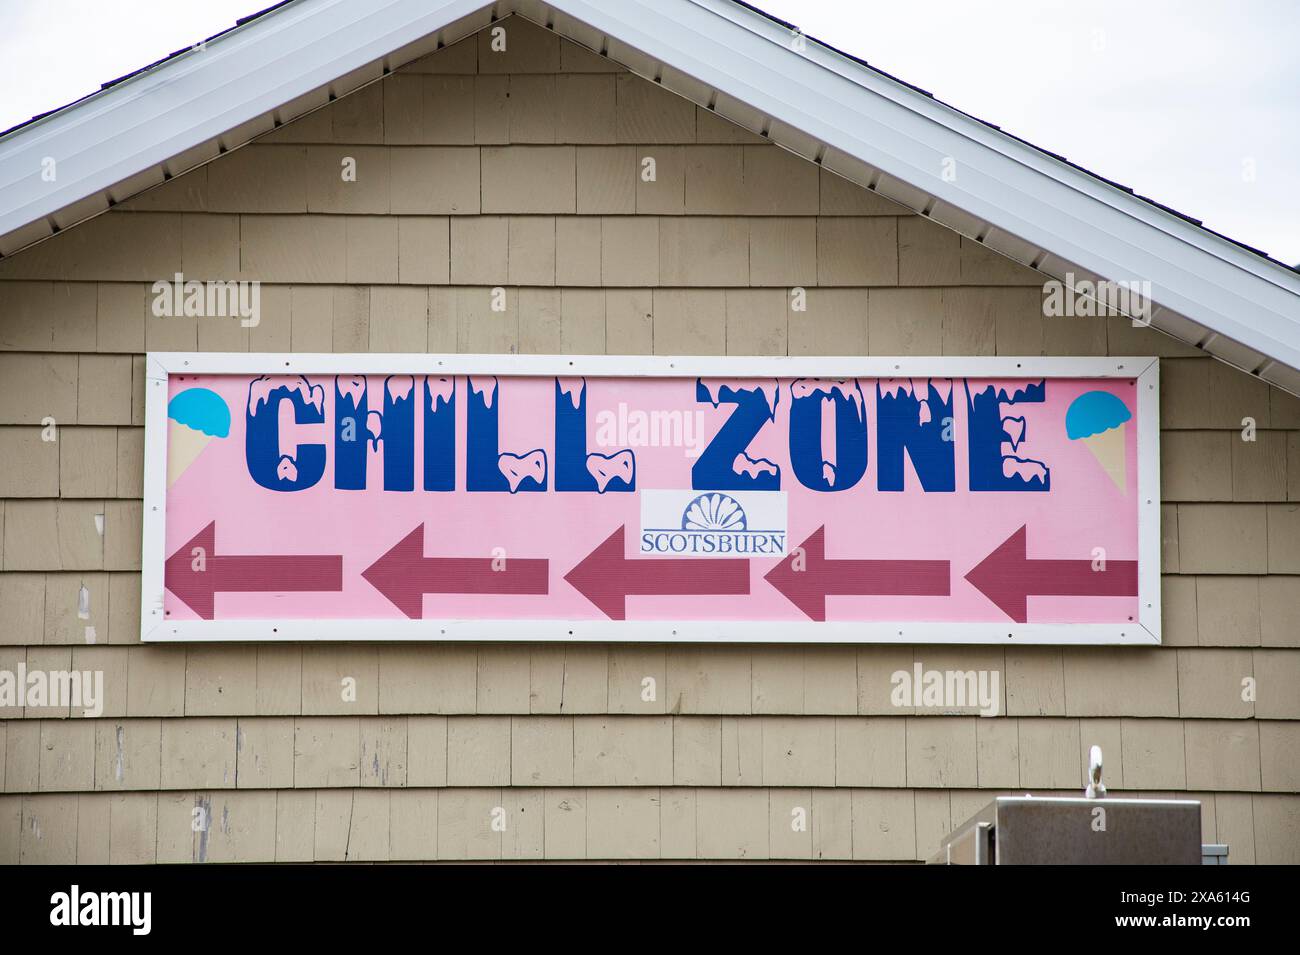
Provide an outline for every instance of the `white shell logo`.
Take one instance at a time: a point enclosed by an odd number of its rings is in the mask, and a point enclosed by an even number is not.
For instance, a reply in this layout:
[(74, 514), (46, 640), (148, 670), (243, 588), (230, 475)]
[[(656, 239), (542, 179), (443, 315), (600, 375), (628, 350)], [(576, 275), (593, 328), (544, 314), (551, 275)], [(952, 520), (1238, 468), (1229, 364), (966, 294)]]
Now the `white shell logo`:
[(734, 498), (724, 493), (701, 494), (687, 506), (682, 518), (682, 530), (720, 530), (741, 531), (746, 530), (746, 519), (744, 510)]
[(686, 556), (692, 557), (781, 556), (787, 553), (787, 504), (785, 492), (670, 490), (646, 489), (640, 491), (641, 529), (638, 552), (645, 555)]

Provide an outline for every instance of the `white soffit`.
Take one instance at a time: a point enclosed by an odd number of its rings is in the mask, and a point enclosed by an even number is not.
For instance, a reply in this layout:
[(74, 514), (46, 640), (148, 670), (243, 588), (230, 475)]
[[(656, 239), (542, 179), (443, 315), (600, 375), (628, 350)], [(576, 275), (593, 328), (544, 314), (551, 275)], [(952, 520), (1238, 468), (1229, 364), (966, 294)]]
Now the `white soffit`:
[[(737, 123), (1048, 275), (1101, 276), (1118, 281), (1149, 281), (1157, 308), (1153, 326), (1295, 393), (1300, 393), (1300, 275), (810, 40), (799, 46), (784, 26), (729, 0), (501, 0), (297, 0), (257, 17), (207, 43), (0, 138), (0, 254), (7, 255), (76, 223), (457, 40), (510, 13), (524, 15)], [(47, 183), (41, 175), (45, 156), (57, 159), (57, 179)], [(955, 162), (956, 178), (940, 175)]]
[[(0, 139), (0, 254), (5, 254), (107, 208), (109, 197), (120, 202), (129, 190), (113, 188), (155, 170), (146, 186), (189, 169), (386, 74), (394, 68), (469, 35), (491, 22), (493, 9), (481, 0), (298, 0), (265, 13), (208, 42), (19, 129)], [(47, 156), (57, 161), (55, 180), (47, 182), (41, 175)], [(59, 215), (89, 199), (86, 215)]]

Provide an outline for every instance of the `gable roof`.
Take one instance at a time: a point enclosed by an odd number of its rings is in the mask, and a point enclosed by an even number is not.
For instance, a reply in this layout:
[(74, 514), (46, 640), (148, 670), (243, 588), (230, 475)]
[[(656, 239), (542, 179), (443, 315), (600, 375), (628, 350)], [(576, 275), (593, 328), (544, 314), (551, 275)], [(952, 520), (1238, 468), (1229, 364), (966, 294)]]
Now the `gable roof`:
[[(118, 80), (86, 98), (0, 136), (0, 255), (12, 254), (444, 47), (510, 14), (519, 14), (816, 163), (1051, 277), (1151, 282), (1152, 326), (1289, 391), (1300, 394), (1300, 273), (1181, 215), (953, 108), (919, 90), (813, 39), (797, 42), (791, 26), (734, 0), (498, 0), (289, 0), (247, 19), (209, 41)], [(52, 183), (41, 176), (44, 157), (57, 157), (57, 175)]]

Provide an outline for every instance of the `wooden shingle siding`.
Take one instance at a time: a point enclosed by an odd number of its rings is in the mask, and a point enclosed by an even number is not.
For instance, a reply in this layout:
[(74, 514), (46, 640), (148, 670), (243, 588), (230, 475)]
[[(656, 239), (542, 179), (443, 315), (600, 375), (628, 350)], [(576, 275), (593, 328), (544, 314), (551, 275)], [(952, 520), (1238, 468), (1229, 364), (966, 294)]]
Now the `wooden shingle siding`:
[[(891, 647), (888, 655), (875, 650), (808, 650), (804, 653), (837, 653), (835, 658), (799, 661), (800, 651), (769, 647), (735, 649), (728, 657), (692, 654), (688, 648), (648, 649), (578, 645), (554, 650), (570, 658), (560, 663), (542, 648), (508, 645), (431, 647), (427, 653), (389, 645), (256, 647), (249, 645), (177, 647), (138, 646), (119, 652), (114, 644), (132, 642), (116, 632), (113, 606), (96, 609), (97, 596), (115, 597), (138, 582), (105, 574), (53, 575), (44, 583), (35, 575), (6, 574), (9, 590), (24, 590), (57, 614), (68, 603), (72, 620), (43, 634), (27, 623), (31, 645), (5, 646), (5, 665), (45, 666), (51, 653), (97, 654), (96, 661), (124, 668), (130, 690), (107, 686), (104, 716), (423, 714), (622, 714), (899, 716), (913, 711), (890, 704), (890, 674), (919, 662), (930, 668), (995, 669), (1007, 676), (999, 711), (1011, 717), (1066, 716), (1080, 718), (1109, 716), (1300, 719), (1297, 664), (1292, 648), (1179, 647), (1104, 653), (1084, 648), (1030, 648), (973, 652), (937, 647)], [(104, 620), (95, 645), (87, 646), (76, 610), (78, 589), (89, 590), (91, 621)], [(515, 673), (493, 676), (493, 653), (510, 656)], [(339, 681), (357, 679), (357, 701), (342, 700)], [(1242, 700), (1241, 683), (1254, 678), (1261, 695), (1257, 701)], [(656, 680), (656, 699), (642, 701), (640, 684), (647, 676)]]
[[(1229, 843), (1232, 862), (1300, 862), (1300, 400), (1125, 319), (1044, 318), (1042, 276), (807, 162), (534, 25), (507, 19), (507, 53), (494, 53), (483, 34), (450, 47), (0, 264), (0, 667), (103, 670), (103, 713), (95, 719), (49, 707), (0, 709), (0, 863), (704, 858), (914, 861), (998, 793), (1080, 793), (1089, 745), (1102, 745), (1111, 793), (1200, 798), (1204, 841)], [(802, 355), (1160, 355), (1164, 646), (1150, 649), (1069, 647), (243, 644), (144, 646), (139, 643), (144, 350)], [(890, 674), (927, 666), (1000, 672), (999, 717), (892, 706)], [(261, 323), (153, 316), (151, 284), (174, 276), (261, 281)], [(493, 288), (505, 289), (506, 312), (491, 310)], [(805, 289), (807, 310), (794, 309), (792, 288)]]
[[(578, 787), (238, 790), (0, 796), (0, 862), (26, 864), (117, 863), (587, 859), (779, 859), (912, 861), (1002, 790), (931, 790), (604, 786)], [(1220, 794), (1196, 790), (1185, 794), (1202, 802), (1202, 838), (1230, 844), (1235, 863), (1293, 863), (1297, 824), (1291, 798), (1264, 794)], [(215, 823), (207, 831), (193, 832), (196, 809)], [(805, 814), (810, 824), (801, 831), (790, 824), (796, 812)], [(480, 820), (500, 817), (505, 831), (494, 831)], [(1075, 791), (1040, 789), (1042, 795), (1068, 795)], [(1262, 829), (1272, 836), (1255, 840), (1249, 833)]]

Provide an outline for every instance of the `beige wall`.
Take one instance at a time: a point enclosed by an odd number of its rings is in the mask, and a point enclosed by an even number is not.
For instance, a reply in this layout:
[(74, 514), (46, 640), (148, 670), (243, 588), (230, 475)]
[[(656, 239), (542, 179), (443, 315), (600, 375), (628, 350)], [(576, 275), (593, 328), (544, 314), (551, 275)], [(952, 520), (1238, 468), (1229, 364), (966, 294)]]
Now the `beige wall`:
[[(786, 153), (538, 28), (508, 20), (508, 53), (492, 54), (481, 37), (461, 43), (0, 265), (0, 668), (103, 669), (108, 689), (102, 719), (36, 709), (0, 713), (0, 862), (614, 858), (756, 858), (916, 860), (997, 792), (1079, 792), (1087, 746), (1102, 744), (1111, 792), (1202, 798), (1205, 841), (1230, 843), (1232, 862), (1300, 862), (1300, 401), (1165, 338), (1117, 320), (1042, 318), (1040, 276)], [(1162, 356), (1164, 648), (455, 645), (141, 646), (138, 637), (144, 350)], [(995, 668), (1003, 673), (1003, 717), (912, 715), (889, 705), (889, 674), (917, 660), (929, 668)], [(251, 331), (228, 319), (153, 318), (148, 284), (181, 271), (189, 278), (260, 279), (263, 321)], [(809, 288), (807, 312), (788, 311), (789, 286)], [(488, 288), (508, 288), (507, 313), (489, 310)], [(210, 831), (190, 831), (194, 806), (209, 808)], [(639, 182), (639, 161), (654, 156), (659, 181)], [(358, 182), (340, 182), (341, 157), (357, 159)], [(339, 681), (357, 679), (357, 702), (341, 702)], [(641, 702), (642, 677), (657, 679), (657, 700)], [(58, 442), (41, 441), (40, 421), (55, 418)], [(791, 831), (793, 808), (808, 811), (808, 831)], [(1258, 680), (1257, 702), (1242, 702), (1241, 681)], [(1241, 440), (1242, 418), (1258, 422), (1258, 441)], [(506, 811), (506, 832), (489, 828), (494, 807)], [(76, 612), (80, 587), (90, 594), (89, 620)]]

